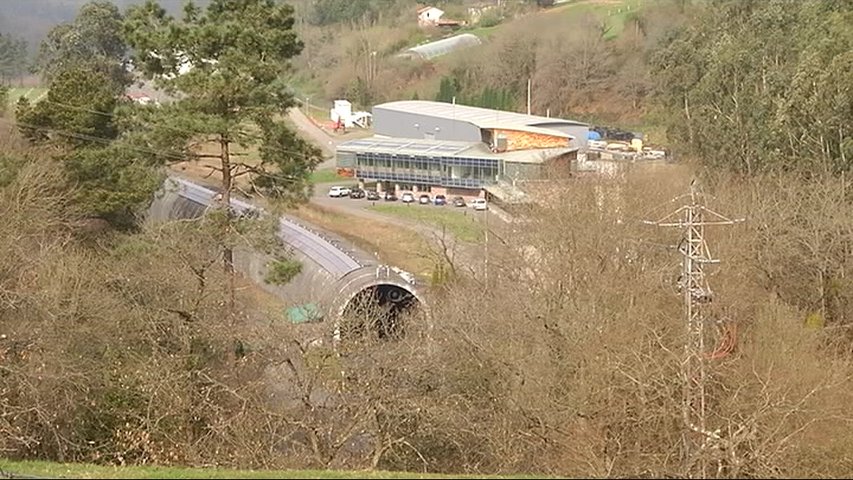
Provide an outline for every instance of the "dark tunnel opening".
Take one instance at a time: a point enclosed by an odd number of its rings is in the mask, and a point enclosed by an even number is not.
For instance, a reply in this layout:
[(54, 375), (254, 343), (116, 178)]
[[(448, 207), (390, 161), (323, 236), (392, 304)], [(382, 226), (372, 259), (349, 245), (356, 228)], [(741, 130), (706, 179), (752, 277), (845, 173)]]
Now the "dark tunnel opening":
[(405, 333), (405, 327), (406, 319), (417, 310), (419, 303), (418, 299), (408, 290), (399, 286), (390, 284), (380, 284), (365, 288), (356, 294), (349, 302), (344, 310), (341, 324), (340, 333), (342, 339), (362, 337), (366, 335), (373, 335), (380, 340), (390, 340), (402, 338)]

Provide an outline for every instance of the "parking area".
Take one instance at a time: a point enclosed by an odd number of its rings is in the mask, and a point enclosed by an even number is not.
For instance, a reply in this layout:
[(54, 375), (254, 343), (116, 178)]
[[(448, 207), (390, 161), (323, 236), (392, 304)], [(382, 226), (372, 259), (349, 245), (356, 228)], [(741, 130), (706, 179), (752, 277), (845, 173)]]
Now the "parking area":
[(466, 242), (478, 242), (486, 225), (491, 229), (506, 223), (490, 205), (479, 205), (476, 210), (473, 202), (478, 199), (449, 197), (445, 196), (436, 203), (436, 195), (425, 193), (404, 191), (392, 196), (370, 189), (359, 191), (354, 183), (342, 182), (333, 184), (316, 185), (312, 203), (344, 213), (408, 227), (414, 227), (432, 235), (441, 232), (446, 233)]

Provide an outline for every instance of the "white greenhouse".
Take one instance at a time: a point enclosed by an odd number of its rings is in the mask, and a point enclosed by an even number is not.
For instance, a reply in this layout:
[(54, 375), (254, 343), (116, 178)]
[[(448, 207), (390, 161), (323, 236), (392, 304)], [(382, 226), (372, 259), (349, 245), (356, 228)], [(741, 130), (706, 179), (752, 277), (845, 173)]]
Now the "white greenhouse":
[(479, 45), (482, 43), (479, 37), (470, 33), (466, 33), (410, 48), (400, 54), (402, 56), (427, 60), (447, 54), (457, 50)]

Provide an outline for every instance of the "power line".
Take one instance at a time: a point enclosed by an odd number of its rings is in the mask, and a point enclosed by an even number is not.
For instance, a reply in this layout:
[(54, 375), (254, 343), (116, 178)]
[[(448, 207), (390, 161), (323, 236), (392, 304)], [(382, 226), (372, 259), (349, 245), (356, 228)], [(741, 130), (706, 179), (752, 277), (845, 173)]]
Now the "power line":
[[(4, 118), (0, 118), (0, 120), (8, 124), (44, 132), (51, 133), (65, 137), (89, 141), (105, 145), (111, 145), (117, 140), (115, 139), (94, 136), (78, 132), (74, 132), (29, 124), (11, 120)], [(132, 145), (127, 145), (123, 144), (122, 147), (132, 150), (157, 156), (162, 156), (185, 161), (191, 159), (182, 154), (172, 152), (160, 151)]]
[[(105, 116), (111, 118), (118, 116), (116, 113), (107, 112), (95, 110), (83, 107), (76, 106), (45, 99), (43, 101), (61, 107), (80, 111), (97, 115)], [(190, 134), (194, 136), (199, 135), (204, 135), (207, 133), (198, 131), (185, 129), (163, 124), (154, 125), (150, 123), (146, 123), (145, 126), (152, 128), (164, 128), (178, 132)], [(304, 159), (309, 157), (303, 152), (276, 148), (264, 147), (272, 150), (272, 151), (288, 155), (299, 155)], [(260, 138), (259, 136), (253, 135), (251, 136), (256, 139)]]
[[(77, 139), (89, 141), (107, 146), (112, 144), (117, 140), (84, 134), (77, 132), (72, 132), (40, 126), (14, 121), (4, 118), (0, 118), (0, 120), (8, 124)], [(191, 161), (195, 159), (182, 154), (171, 152), (161, 151), (130, 145), (123, 144), (121, 147), (157, 156), (161, 156), (179, 161)], [(287, 182), (294, 182), (298, 181), (298, 177), (279, 174), (267, 171), (260, 171), (255, 167), (243, 164), (246, 169), (258, 176), (271, 178)]]
[(734, 348), (734, 329), (727, 330), (719, 345), (712, 351), (706, 351), (707, 307), (714, 297), (704, 271), (705, 265), (720, 263), (711, 254), (704, 235), (704, 227), (709, 226), (733, 225), (745, 219), (731, 219), (708, 208), (702, 203), (695, 179), (690, 185), (689, 202), (656, 221), (644, 221), (644, 223), (661, 227), (673, 227), (682, 229), (682, 238), (677, 247), (682, 256), (682, 266), (679, 284), (683, 298), (684, 320), (687, 334), (682, 365), (683, 396), (682, 403), (682, 414), (686, 429), (684, 436), (684, 454), (685, 468), (690, 477), (708, 478), (708, 452), (720, 436), (708, 429), (707, 420), (706, 386), (708, 375), (706, 364), (707, 360), (721, 358)]

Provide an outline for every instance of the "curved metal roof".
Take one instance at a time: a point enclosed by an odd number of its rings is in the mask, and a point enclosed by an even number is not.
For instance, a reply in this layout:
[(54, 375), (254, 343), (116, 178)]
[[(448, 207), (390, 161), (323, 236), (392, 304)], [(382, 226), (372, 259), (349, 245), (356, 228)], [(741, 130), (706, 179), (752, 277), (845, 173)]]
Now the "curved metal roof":
[(588, 126), (581, 122), (551, 117), (545, 117), (457, 104), (452, 104), (441, 102), (412, 100), (410, 101), (395, 101), (377, 105), (372, 108), (428, 116), (452, 119), (470, 123), (481, 129), (493, 129), (516, 130), (567, 138), (575, 137), (553, 129), (552, 126)]
[(414, 54), (425, 60), (428, 60), (451, 52), (456, 50), (473, 46), (480, 45), (481, 41), (478, 37), (472, 34), (466, 33), (410, 48), (406, 50), (406, 53)]

